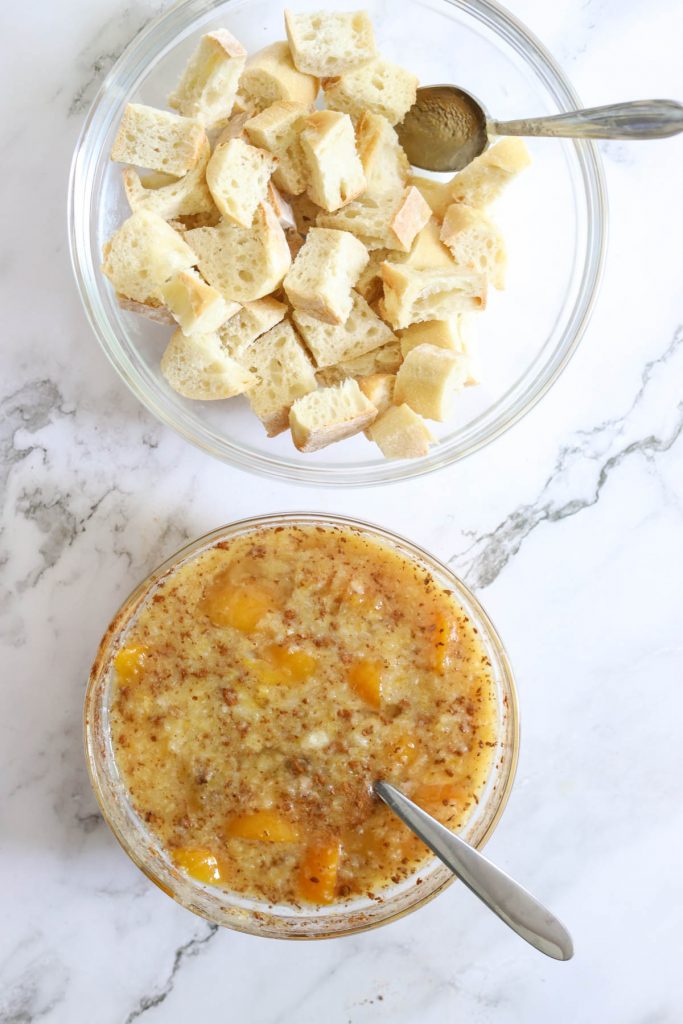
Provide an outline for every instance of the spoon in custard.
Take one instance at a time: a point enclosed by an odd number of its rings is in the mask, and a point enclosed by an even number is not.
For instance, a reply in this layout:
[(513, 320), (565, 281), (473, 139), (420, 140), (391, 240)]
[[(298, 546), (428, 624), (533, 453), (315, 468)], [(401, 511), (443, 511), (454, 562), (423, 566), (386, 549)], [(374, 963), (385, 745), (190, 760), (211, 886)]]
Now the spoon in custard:
[(555, 959), (565, 961), (573, 957), (573, 943), (567, 930), (557, 918), (525, 889), (493, 864), (480, 853), (419, 807), (392, 785), (383, 781), (374, 783), (374, 791), (384, 802), (480, 900), (513, 930), (538, 950)]
[(505, 121), (491, 120), (482, 104), (462, 88), (451, 85), (436, 85), (418, 88), (416, 101), (396, 129), (401, 144), (411, 164), (420, 168), (433, 171), (460, 171), (487, 148), (491, 136), (525, 136), (625, 140), (666, 138), (683, 131), (683, 105), (671, 100), (646, 100), (621, 103), (573, 111), (545, 117)]

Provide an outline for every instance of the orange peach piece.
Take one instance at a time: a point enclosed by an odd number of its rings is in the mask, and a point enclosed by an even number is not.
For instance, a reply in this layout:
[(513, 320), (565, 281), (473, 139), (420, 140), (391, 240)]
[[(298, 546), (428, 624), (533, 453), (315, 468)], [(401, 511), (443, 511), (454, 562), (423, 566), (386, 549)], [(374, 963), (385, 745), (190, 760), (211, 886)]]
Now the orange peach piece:
[(230, 837), (257, 840), (268, 842), (278, 842), (289, 843), (296, 842), (299, 837), (298, 828), (276, 812), (264, 810), (238, 816), (229, 822), (225, 834)]
[(415, 738), (409, 734), (403, 733), (397, 737), (391, 747), (392, 754), (398, 762), (404, 765), (412, 765), (416, 759), (418, 754), (417, 743)]
[(275, 666), (281, 670), (287, 681), (296, 682), (303, 682), (317, 669), (317, 659), (303, 650), (298, 650), (285, 646), (273, 645), (266, 650), (267, 659)]
[(173, 858), (176, 865), (197, 881), (207, 884), (218, 884), (226, 880), (226, 873), (225, 865), (220, 856), (205, 848), (184, 847), (174, 851)]
[(255, 585), (235, 587), (218, 581), (207, 590), (201, 606), (213, 624), (220, 626), (230, 626), (246, 633), (254, 631), (263, 617), (273, 608), (273, 597), (265, 588)]
[(145, 662), (149, 649), (146, 645), (128, 645), (121, 648), (115, 656), (113, 664), (120, 681), (128, 683), (141, 679), (144, 672)]
[(448, 782), (449, 783), (422, 783), (415, 791), (412, 798), (419, 806), (434, 806), (447, 803), (465, 802), (467, 795), (461, 784)]
[(366, 659), (360, 659), (351, 666), (348, 673), (348, 680), (349, 684), (356, 694), (368, 704), (376, 709), (380, 708), (381, 694), (381, 673), (383, 666), (383, 662)]
[(337, 877), (340, 858), (340, 847), (338, 842), (311, 843), (306, 849), (299, 867), (298, 890), (299, 896), (303, 901), (319, 905), (328, 905), (335, 900)]

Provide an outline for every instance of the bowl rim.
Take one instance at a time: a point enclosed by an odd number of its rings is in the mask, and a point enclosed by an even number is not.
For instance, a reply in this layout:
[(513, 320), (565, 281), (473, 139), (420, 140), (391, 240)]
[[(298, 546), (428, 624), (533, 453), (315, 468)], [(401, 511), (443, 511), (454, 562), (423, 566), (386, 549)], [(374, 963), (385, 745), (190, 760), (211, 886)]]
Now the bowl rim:
[[(450, 567), (431, 552), (400, 534), (368, 521), (348, 516), (320, 512), (288, 511), (243, 518), (214, 529), (187, 543), (153, 570), (130, 592), (114, 615), (100, 642), (90, 672), (83, 705), (83, 744), (89, 779), (104, 819), (120, 846), (147, 878), (182, 907), (216, 924), (253, 935), (283, 939), (309, 940), (341, 937), (374, 929), (399, 919), (427, 904), (458, 879), (446, 870), (440, 883), (431, 890), (425, 884), (424, 895), (392, 911), (389, 906), (386, 916), (366, 919), (362, 912), (338, 913), (337, 920), (349, 920), (328, 933), (308, 934), (304, 931), (289, 930), (267, 911), (245, 913), (235, 912), (230, 920), (219, 920), (191, 898), (201, 891), (190, 879), (180, 889), (171, 885), (167, 874), (163, 882), (152, 866), (151, 851), (142, 834), (128, 834), (118, 821), (105, 787), (110, 781), (104, 744), (106, 740), (99, 725), (101, 696), (112, 654), (121, 632), (131, 620), (151, 589), (186, 558), (205, 550), (222, 539), (269, 526), (304, 524), (349, 528), (397, 546), (399, 551), (436, 567), (454, 587), (457, 599), (464, 596), (476, 618), (476, 624), (494, 650), (501, 676), (498, 739), (501, 744), (501, 782), (487, 794), (493, 809), (473, 844), (478, 850), (483, 848), (497, 827), (509, 800), (517, 771), (520, 743), (520, 724), (518, 695), (515, 678), (506, 649), (491, 619), (475, 595)], [(123, 786), (119, 781), (120, 799), (129, 807)], [(417, 893), (417, 885), (413, 884), (407, 892)]]
[[(529, 413), (547, 393), (571, 360), (587, 327), (596, 302), (604, 269), (607, 241), (608, 209), (604, 171), (597, 144), (589, 140), (566, 140), (575, 153), (586, 205), (584, 258), (575, 299), (553, 352), (506, 410), (499, 407), (521, 386), (518, 377), (494, 403), (467, 426), (472, 436), (456, 443), (443, 442), (422, 459), (334, 465), (298, 463), (287, 457), (244, 447), (204, 425), (199, 432), (193, 418), (185, 410), (164, 405), (147, 385), (139, 369), (134, 367), (118, 338), (118, 334), (87, 281), (92, 270), (88, 237), (88, 203), (76, 200), (90, 195), (87, 167), (99, 160), (97, 151), (88, 151), (90, 138), (144, 74), (152, 38), (161, 33), (162, 43), (154, 48), (159, 58), (188, 30), (189, 19), (196, 21), (232, 0), (181, 0), (153, 19), (134, 37), (107, 73), (88, 110), (74, 150), (68, 182), (67, 225), (71, 263), (81, 301), (92, 330), (111, 365), (146, 409), (195, 447), (225, 463), (247, 471), (303, 485), (336, 486), (363, 486), (393, 483), (420, 477), (451, 465), (492, 443)], [(582, 102), (565, 74), (545, 46), (522, 22), (495, 0), (440, 0), (463, 11), (497, 33), (522, 56), (543, 83), (562, 112), (582, 107)], [(498, 409), (490, 424), (474, 429), (479, 420), (487, 419)]]

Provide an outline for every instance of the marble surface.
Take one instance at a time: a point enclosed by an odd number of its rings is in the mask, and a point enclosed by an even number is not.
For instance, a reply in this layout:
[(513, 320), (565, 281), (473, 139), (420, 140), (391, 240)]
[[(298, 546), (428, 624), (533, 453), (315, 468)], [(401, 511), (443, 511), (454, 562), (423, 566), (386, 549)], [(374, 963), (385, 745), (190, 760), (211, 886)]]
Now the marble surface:
[[(4, 502), (0, 550), (0, 851), (4, 892), (0, 940), (0, 1020), (5, 1024), (113, 1024), (229, 1020), (254, 1024), (495, 1022), (499, 1024), (673, 1024), (681, 1019), (680, 947), (683, 928), (681, 758), (683, 711), (681, 618), (683, 309), (680, 285), (682, 141), (602, 146), (611, 202), (611, 242), (602, 296), (579, 352), (549, 396), (514, 430), (474, 458), (417, 483), (364, 491), (315, 491), (242, 475), (210, 460), (158, 425), (117, 380), (91, 336), (72, 282), (65, 233), (65, 194), (69, 160), (83, 114), (102, 76), (135, 32), (161, 7), (159, 0), (37, 2), (3, 14), (3, 145), (4, 227), (0, 241), (4, 321), (0, 410), (0, 452)], [(108, 618), (135, 582), (186, 539), (234, 517), (298, 507), (348, 512), (405, 532), (449, 561), (480, 595), (502, 633), (518, 676), (524, 735), (516, 788), (488, 851), (565, 918), (574, 935), (577, 956), (568, 965), (551, 962), (521, 943), (458, 885), (413, 917), (373, 933), (334, 942), (282, 944), (219, 931), (177, 907), (136, 872), (103, 824), (87, 780), (81, 745), (81, 705), (89, 663)], [(553, 51), (584, 97), (594, 102), (683, 93), (679, 53), (683, 13), (676, 0), (514, 0), (513, 9)]]

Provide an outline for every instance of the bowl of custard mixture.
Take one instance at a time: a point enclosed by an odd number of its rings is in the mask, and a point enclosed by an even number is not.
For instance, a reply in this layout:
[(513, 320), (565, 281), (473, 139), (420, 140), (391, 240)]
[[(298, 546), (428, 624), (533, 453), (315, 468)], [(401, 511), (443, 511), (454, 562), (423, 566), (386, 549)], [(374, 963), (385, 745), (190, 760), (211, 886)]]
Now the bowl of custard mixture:
[(273, 937), (314, 938), (346, 934), (386, 922), (432, 899), (453, 877), (372, 792), (373, 781), (387, 779), (473, 846), (482, 846), (496, 825), (509, 793), (516, 764), (518, 727), (513, 677), (502, 644), (480, 604), (448, 568), (408, 541), (368, 524), (328, 515), (286, 514), (239, 522), (201, 538), (172, 557), (137, 588), (117, 614), (102, 642), (91, 675), (85, 705), (86, 749), (91, 778), (105, 818), (125, 850), (152, 881), (187, 908), (218, 924)]

